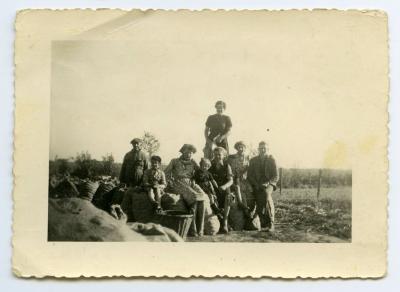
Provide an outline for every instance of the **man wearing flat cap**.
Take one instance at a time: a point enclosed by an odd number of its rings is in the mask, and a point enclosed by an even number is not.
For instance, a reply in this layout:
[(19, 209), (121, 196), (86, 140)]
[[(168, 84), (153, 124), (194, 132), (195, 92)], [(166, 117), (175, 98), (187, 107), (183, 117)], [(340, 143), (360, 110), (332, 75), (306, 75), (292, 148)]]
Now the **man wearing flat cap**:
[(249, 165), (247, 176), (247, 178), (252, 187), (256, 201), (256, 211), (260, 218), (262, 227), (267, 227), (272, 233), (275, 229), (274, 227), (275, 215), (274, 204), (272, 196), (272, 192), (277, 188), (276, 186), (279, 178), (277, 166), (274, 158), (268, 154), (268, 143), (261, 141), (258, 148), (259, 155), (251, 159)]
[(120, 173), (120, 182), (125, 184), (130, 187), (140, 186), (142, 182), (144, 171), (148, 169), (148, 160), (146, 155), (141, 149), (142, 139), (136, 138), (131, 141), (132, 146), (132, 150), (127, 153), (124, 157), (123, 162)]

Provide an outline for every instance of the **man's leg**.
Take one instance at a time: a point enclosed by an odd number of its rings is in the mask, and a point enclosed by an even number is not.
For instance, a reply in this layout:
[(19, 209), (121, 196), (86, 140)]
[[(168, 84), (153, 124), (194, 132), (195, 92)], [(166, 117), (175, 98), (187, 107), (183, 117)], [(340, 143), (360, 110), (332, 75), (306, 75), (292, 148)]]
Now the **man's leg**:
[(254, 193), (256, 204), (256, 212), (259, 217), (261, 225), (262, 228), (267, 227), (266, 209), (266, 195), (264, 191), (262, 190), (256, 190)]
[(196, 201), (190, 208), (191, 213), (193, 214), (191, 226), (189, 230), (189, 232), (191, 236), (197, 236), (198, 234), (197, 226), (196, 222), (198, 209), (197, 207), (198, 202)]
[(266, 205), (266, 211), (269, 223), (269, 227), (270, 231), (274, 231), (275, 227), (274, 228), (275, 218), (275, 211), (274, 204), (272, 196), (273, 191), (273, 187), (270, 185), (268, 185), (266, 189), (265, 187)]
[(197, 204), (197, 214), (196, 218), (197, 222), (197, 227), (196, 225), (197, 231), (199, 236), (203, 236), (204, 232), (204, 228), (205, 212), (204, 201), (198, 201)]

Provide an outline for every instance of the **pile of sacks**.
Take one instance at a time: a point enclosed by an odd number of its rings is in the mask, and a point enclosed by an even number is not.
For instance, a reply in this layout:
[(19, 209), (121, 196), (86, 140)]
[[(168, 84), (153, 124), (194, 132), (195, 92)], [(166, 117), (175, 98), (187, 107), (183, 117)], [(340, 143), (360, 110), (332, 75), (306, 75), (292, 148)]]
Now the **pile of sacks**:
[(127, 224), (127, 217), (120, 206), (123, 200), (125, 189), (121, 188), (110, 182), (99, 182), (87, 180), (75, 180), (68, 177), (49, 187), (49, 203), (48, 236), (48, 241), (170, 241), (178, 242), (183, 240), (175, 231), (157, 224), (151, 223), (131, 223)]
[(48, 241), (145, 241), (180, 242), (184, 240), (174, 231), (156, 224), (145, 224), (139, 223), (127, 224), (123, 217), (118, 220), (106, 212), (95, 207), (92, 203), (87, 200), (79, 198), (64, 198), (60, 199), (49, 199)]

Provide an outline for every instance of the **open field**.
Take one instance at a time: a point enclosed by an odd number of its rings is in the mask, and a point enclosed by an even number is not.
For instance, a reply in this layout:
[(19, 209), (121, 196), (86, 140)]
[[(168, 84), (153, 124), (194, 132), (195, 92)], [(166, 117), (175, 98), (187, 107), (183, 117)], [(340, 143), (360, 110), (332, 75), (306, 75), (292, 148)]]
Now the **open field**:
[(351, 242), (351, 187), (340, 187), (336, 188), (322, 188), (319, 201), (316, 200), (316, 189), (282, 189), (282, 195), (279, 194), (279, 190), (274, 193), (274, 198), (276, 213), (276, 230), (274, 234), (263, 231), (259, 232), (255, 231), (250, 231), (232, 232), (228, 235), (205, 236), (201, 238), (188, 238), (187, 241), (218, 242), (326, 242)]

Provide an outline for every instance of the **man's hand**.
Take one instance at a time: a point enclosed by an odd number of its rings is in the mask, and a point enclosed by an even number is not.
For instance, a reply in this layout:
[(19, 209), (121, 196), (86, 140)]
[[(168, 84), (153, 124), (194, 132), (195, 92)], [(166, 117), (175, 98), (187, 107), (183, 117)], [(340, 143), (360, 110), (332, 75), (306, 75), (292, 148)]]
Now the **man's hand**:
[(265, 183), (261, 185), (261, 188), (265, 190), (266, 189), (267, 189), (270, 184), (269, 182), (267, 183)]
[(221, 143), (222, 139), (222, 136), (221, 135), (217, 135), (214, 139), (215, 143)]
[(226, 188), (223, 184), (222, 186), (219, 186), (218, 189), (223, 192), (224, 190), (225, 192)]
[(214, 144), (214, 141), (208, 138), (206, 140), (206, 145), (211, 146)]

